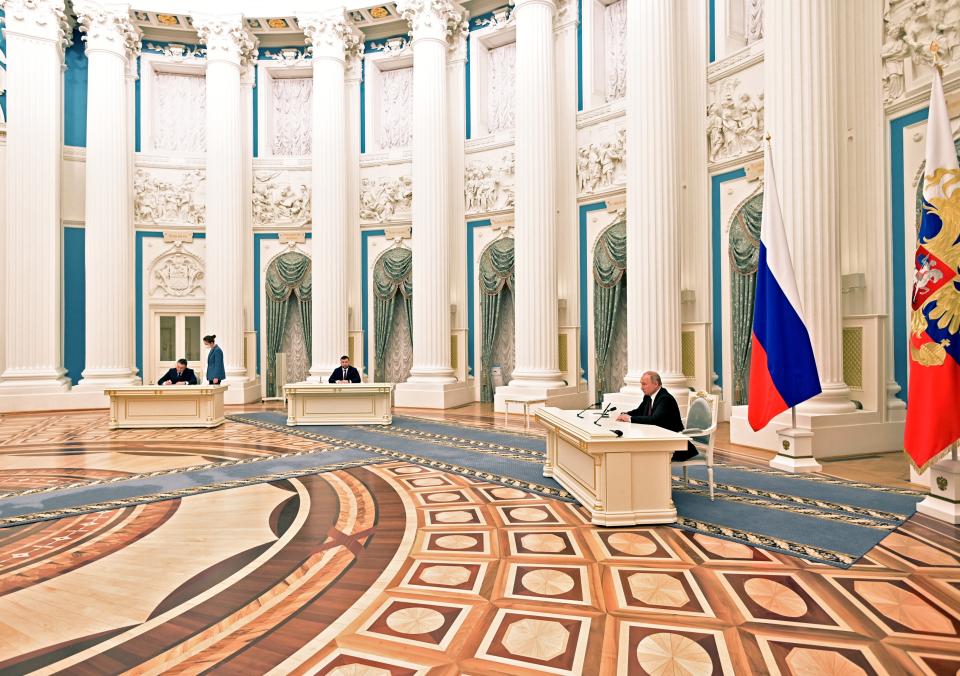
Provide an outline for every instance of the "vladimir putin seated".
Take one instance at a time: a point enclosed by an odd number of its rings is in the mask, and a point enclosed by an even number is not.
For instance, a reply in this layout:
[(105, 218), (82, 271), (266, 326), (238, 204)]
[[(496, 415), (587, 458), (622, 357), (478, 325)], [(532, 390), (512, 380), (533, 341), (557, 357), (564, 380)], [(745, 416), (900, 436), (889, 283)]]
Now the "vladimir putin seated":
[(175, 367), (168, 370), (167, 373), (158, 380), (158, 385), (164, 386), (169, 385), (198, 385), (198, 380), (193, 370), (187, 367), (188, 363), (186, 359), (179, 359)]

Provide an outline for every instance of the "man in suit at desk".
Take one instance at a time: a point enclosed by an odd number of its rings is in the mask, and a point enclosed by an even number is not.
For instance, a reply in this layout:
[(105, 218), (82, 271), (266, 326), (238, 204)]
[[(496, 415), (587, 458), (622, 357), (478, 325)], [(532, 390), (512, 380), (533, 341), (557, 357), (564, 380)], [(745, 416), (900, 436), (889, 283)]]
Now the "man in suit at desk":
[(340, 384), (349, 383), (361, 383), (361, 377), (358, 370), (354, 367), (350, 365), (350, 358), (345, 355), (340, 358), (340, 367), (334, 369), (328, 381), (330, 383), (336, 383)]
[[(662, 388), (661, 379), (658, 373), (649, 370), (641, 376), (640, 385), (645, 397), (638, 407), (624, 414), (618, 415), (618, 421), (653, 425), (676, 432), (682, 432), (684, 426), (677, 401), (666, 389)], [(686, 451), (674, 451), (672, 458), (673, 462), (684, 461), (696, 456), (698, 452), (689, 441)]]
[(193, 370), (187, 367), (188, 363), (186, 359), (179, 359), (175, 367), (168, 370), (166, 374), (159, 379), (158, 385), (197, 385), (198, 381)]

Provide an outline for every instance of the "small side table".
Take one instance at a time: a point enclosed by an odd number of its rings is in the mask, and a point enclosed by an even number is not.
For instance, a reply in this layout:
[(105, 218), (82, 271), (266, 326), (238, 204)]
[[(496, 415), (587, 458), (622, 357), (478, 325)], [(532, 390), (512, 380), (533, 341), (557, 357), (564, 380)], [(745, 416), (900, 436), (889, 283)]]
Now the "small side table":
[(525, 429), (529, 429), (529, 417), (531, 405), (539, 404), (546, 405), (547, 401), (546, 399), (530, 399), (518, 397), (514, 398), (507, 397), (503, 397), (504, 407), (504, 422), (508, 423), (509, 408), (511, 403), (523, 404), (523, 412), (525, 424)]

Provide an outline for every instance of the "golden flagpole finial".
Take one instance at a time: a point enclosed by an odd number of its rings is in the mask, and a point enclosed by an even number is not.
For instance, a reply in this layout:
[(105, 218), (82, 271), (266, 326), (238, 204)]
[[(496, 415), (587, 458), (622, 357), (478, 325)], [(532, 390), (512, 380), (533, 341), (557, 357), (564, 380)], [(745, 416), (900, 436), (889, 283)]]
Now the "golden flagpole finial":
[(770, 136), (772, 135), (768, 132), (766, 132), (765, 137), (766, 141), (770, 142), (772, 137)]
[(929, 49), (932, 55), (933, 65), (934, 67), (942, 78), (943, 73), (942, 68), (940, 61), (941, 55), (940, 57), (941, 48), (938, 41), (933, 41), (930, 45)]

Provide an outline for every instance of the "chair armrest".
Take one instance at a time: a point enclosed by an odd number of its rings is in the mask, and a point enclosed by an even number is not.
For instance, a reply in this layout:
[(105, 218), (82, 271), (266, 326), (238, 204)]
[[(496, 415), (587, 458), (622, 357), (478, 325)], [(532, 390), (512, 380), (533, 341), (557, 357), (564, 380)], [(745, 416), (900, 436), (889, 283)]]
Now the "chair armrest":
[(686, 428), (681, 431), (681, 434), (687, 435), (698, 436), (702, 436), (705, 434), (705, 430), (697, 428)]

